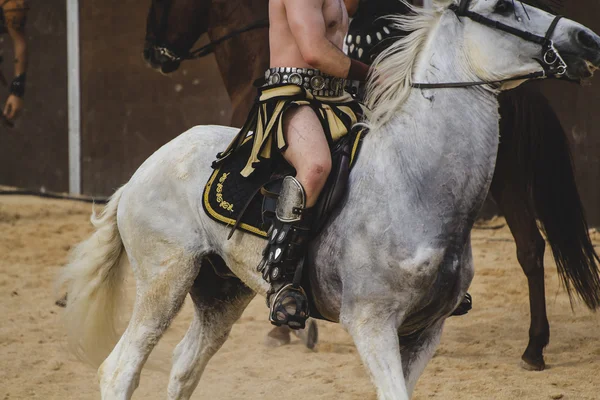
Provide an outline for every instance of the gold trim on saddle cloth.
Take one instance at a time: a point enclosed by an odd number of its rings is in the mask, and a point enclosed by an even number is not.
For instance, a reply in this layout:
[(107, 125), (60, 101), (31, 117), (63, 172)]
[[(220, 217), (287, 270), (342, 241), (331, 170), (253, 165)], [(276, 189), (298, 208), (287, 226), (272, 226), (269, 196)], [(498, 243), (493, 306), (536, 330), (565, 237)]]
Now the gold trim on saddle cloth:
[[(225, 216), (212, 208), (209, 197), (210, 195), (211, 188), (218, 176), (219, 178), (219, 184), (224, 185), (228, 174), (221, 173), (221, 168), (216, 168), (213, 172), (205, 187), (203, 197), (203, 205), (210, 217), (229, 226), (235, 224), (237, 220)], [(259, 228), (242, 222), (239, 224), (239, 228), (246, 231), (265, 238), (267, 237), (267, 232)], [(228, 203), (226, 199), (221, 199), (222, 201), (216, 200), (223, 209), (229, 209), (230, 203)], [(252, 138), (248, 137), (244, 142), (244, 143)]]
[(261, 161), (270, 159), (274, 148), (281, 152), (285, 150), (287, 146), (283, 130), (283, 115), (290, 106), (309, 106), (314, 110), (322, 125), (330, 146), (349, 132), (358, 119), (357, 114), (362, 111), (359, 103), (354, 100), (350, 94), (345, 92), (342, 96), (332, 97), (313, 96), (307, 89), (302, 86), (291, 84), (281, 84), (259, 88), (259, 94), (246, 122), (240, 131), (224, 152), (219, 153), (213, 167), (218, 166), (230, 155), (240, 148), (246, 139), (251, 138), (253, 142), (252, 150), (245, 166), (240, 173), (245, 177), (250, 176)]

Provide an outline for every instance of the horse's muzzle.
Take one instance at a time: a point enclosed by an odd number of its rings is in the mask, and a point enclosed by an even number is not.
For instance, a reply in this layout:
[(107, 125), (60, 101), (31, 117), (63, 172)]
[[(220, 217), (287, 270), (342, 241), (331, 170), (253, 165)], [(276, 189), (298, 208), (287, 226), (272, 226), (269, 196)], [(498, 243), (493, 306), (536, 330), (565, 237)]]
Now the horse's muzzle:
[(581, 26), (574, 29), (570, 36), (572, 40), (562, 49), (558, 48), (567, 64), (567, 77), (572, 80), (581, 81), (591, 78), (596, 70), (600, 68), (600, 37), (589, 29)]
[(175, 59), (169, 55), (168, 50), (158, 47), (150, 42), (146, 41), (144, 47), (142, 54), (144, 59), (149, 66), (154, 69), (164, 74), (171, 73), (175, 71), (179, 68), (181, 62), (177, 59)]

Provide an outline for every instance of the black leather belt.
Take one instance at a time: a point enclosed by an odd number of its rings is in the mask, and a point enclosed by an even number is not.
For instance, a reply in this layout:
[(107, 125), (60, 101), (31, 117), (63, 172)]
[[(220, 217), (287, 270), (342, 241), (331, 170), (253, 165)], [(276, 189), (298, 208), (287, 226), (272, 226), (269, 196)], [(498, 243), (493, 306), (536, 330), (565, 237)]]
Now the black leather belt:
[(265, 73), (265, 79), (266, 83), (262, 86), (266, 87), (281, 84), (292, 84), (303, 87), (309, 91), (313, 96), (332, 97), (338, 97), (344, 95), (344, 88), (346, 84), (346, 79), (334, 77), (323, 73), (316, 69), (288, 67), (276, 67), (268, 69)]

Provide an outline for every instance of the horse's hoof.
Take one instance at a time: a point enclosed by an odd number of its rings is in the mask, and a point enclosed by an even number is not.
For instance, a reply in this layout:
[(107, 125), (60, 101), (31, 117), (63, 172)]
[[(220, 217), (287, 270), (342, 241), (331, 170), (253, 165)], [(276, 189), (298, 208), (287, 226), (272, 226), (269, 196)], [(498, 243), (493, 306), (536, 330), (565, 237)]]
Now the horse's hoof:
[(528, 358), (525, 354), (522, 356), (522, 360), (521, 365), (523, 369), (530, 371), (543, 371), (546, 367), (543, 357), (539, 358), (538, 357), (534, 358)]
[(265, 339), (265, 344), (267, 347), (274, 348), (289, 344), (291, 340), (290, 333), (290, 329), (286, 326), (282, 326), (280, 327), (276, 327), (271, 330), (267, 335)]
[(317, 323), (313, 320), (309, 319), (306, 324), (306, 328), (302, 330), (294, 331), (296, 335), (303, 343), (308, 349), (313, 350), (318, 342), (318, 327)]
[(65, 295), (61, 298), (55, 301), (55, 305), (60, 307), (65, 308), (67, 304), (67, 293), (65, 293)]

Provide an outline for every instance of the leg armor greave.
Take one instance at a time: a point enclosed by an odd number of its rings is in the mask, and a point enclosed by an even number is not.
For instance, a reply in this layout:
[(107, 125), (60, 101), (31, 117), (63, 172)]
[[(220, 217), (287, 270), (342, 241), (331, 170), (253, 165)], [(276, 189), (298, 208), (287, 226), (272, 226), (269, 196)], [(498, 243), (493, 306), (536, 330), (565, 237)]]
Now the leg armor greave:
[(265, 280), (271, 284), (271, 289), (268, 294), (268, 301), (270, 305), (270, 321), (275, 325), (287, 325), (294, 329), (304, 328), (305, 322), (309, 315), (307, 298), (305, 292), (300, 285), (302, 265), (311, 231), (311, 209), (306, 209), (306, 195), (303, 187), (296, 178), (289, 176), (284, 178), (281, 191), (277, 203), (275, 220), (269, 230), (268, 243), (263, 253), (263, 258), (258, 267)]

